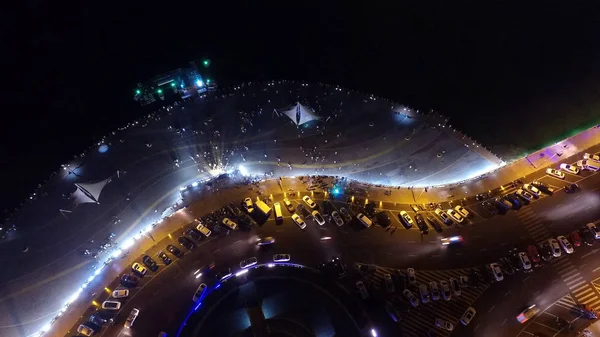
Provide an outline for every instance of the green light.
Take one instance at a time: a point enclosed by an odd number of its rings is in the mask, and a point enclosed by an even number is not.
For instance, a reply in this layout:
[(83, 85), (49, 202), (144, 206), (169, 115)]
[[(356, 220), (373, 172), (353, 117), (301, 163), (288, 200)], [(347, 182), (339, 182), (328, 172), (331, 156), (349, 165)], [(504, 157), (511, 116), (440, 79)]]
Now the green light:
[(141, 92), (138, 88), (136, 91), (137, 96), (138, 95), (142, 93)]
[(210, 60), (206, 59), (203, 61), (203, 65), (206, 67), (208, 67), (210, 63)]
[(158, 89), (157, 92), (158, 94), (162, 94), (162, 89)]
[(171, 87), (175, 87), (176, 84), (173, 82), (171, 82)]
[(208, 84), (212, 81), (211, 80), (207, 78), (206, 81), (207, 85)]

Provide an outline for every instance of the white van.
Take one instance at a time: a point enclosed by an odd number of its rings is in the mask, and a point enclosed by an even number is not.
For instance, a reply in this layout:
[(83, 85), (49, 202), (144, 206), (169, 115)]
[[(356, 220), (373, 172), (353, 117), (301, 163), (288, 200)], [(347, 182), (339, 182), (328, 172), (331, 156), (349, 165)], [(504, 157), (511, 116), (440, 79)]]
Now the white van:
[(274, 204), (275, 215), (275, 219), (279, 221), (283, 220), (283, 216), (282, 214), (281, 207), (280, 203), (276, 202)]
[(594, 161), (590, 160), (579, 160), (576, 164), (577, 166), (587, 170), (596, 172), (600, 170), (600, 164)]
[(265, 216), (267, 217), (270, 216), (272, 210), (267, 204), (260, 200), (257, 200), (255, 203), (256, 208)]
[(357, 216), (357, 218), (364, 226), (368, 228), (372, 226), (372, 221), (365, 215), (361, 213), (360, 212)]

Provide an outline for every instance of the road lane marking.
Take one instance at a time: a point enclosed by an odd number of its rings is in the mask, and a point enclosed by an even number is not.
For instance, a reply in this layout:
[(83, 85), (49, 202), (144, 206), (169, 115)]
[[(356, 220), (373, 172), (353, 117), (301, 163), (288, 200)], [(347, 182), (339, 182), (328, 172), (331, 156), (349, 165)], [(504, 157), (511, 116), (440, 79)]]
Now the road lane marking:
[(213, 250), (213, 254), (214, 254), (220, 251), (222, 249), (218, 249), (214, 251)]
[(501, 324), (502, 327), (507, 321), (507, 319), (505, 319)]
[(600, 270), (600, 267), (596, 268), (592, 271), (595, 272)]
[(508, 292), (506, 292), (504, 296), (505, 296), (505, 297), (511, 293), (510, 289)]
[(488, 314), (489, 313), (495, 309), (495, 306), (493, 306), (488, 310)]

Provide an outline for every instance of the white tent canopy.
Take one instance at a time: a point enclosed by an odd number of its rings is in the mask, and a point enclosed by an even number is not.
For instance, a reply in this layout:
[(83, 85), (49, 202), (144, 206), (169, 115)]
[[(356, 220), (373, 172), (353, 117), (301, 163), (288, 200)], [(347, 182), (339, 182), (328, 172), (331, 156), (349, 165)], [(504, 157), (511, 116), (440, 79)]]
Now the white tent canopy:
[(74, 197), (77, 204), (82, 203), (99, 203), (100, 196), (103, 189), (107, 184), (111, 182), (111, 177), (102, 181), (96, 183), (88, 184), (80, 184), (76, 183), (75, 185), (77, 188), (75, 192), (71, 195)]
[(321, 118), (308, 108), (298, 102), (297, 104), (281, 111), (281, 113), (285, 115), (293, 121), (298, 126), (311, 121), (320, 119)]

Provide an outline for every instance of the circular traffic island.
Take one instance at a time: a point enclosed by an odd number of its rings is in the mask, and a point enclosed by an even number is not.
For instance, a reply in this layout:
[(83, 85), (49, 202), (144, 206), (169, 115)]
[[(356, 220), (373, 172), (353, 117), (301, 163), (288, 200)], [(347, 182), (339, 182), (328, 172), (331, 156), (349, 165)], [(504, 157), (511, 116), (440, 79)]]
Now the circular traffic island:
[(316, 271), (298, 266), (269, 264), (260, 266), (242, 273), (235, 274), (222, 282), (217, 281), (209, 287), (208, 291), (182, 328), (180, 337), (205, 336), (307, 337), (320, 336), (361, 336), (360, 320), (364, 317), (359, 304), (345, 291), (335, 283), (328, 282)]

